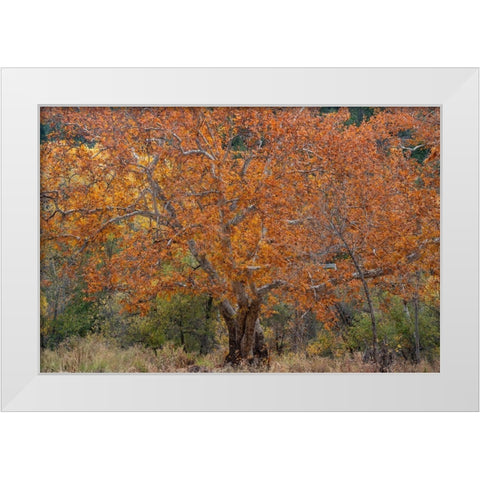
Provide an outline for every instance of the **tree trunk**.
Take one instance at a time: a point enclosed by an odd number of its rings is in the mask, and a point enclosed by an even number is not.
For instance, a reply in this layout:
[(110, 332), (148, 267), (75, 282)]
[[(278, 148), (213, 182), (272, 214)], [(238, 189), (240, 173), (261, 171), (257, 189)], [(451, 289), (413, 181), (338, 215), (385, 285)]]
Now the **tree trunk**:
[(420, 363), (420, 331), (418, 313), (419, 315), (419, 299), (420, 277), (421, 275), (419, 269), (415, 273), (415, 292), (413, 296), (413, 306), (414, 318), (415, 322), (413, 335), (415, 342), (415, 363)]
[(263, 329), (258, 318), (257, 318), (255, 326), (255, 338), (253, 352), (255, 358), (262, 362), (268, 363), (269, 355), (267, 346), (265, 340)]
[[(418, 296), (416, 292), (413, 298), (414, 316), (414, 342), (415, 346), (414, 355), (414, 361), (418, 364), (420, 360), (420, 350), (419, 327), (419, 309)], [(409, 311), (408, 306), (406, 301), (404, 301), (404, 308), (406, 315), (411, 323), (411, 316)]]
[(415, 296), (414, 301), (414, 306), (415, 328), (414, 332), (415, 346), (415, 363), (419, 364), (420, 360), (420, 354), (419, 321), (419, 311), (418, 296)]
[(363, 277), (363, 271), (362, 273), (362, 283), (366, 297), (372, 326), (372, 351), (373, 359), (376, 364), (378, 363), (378, 356), (377, 352), (378, 348), (377, 325), (375, 314), (367, 282)]
[(205, 305), (205, 321), (201, 336), (200, 337), (200, 353), (203, 355), (208, 354), (210, 345), (209, 336), (210, 324), (212, 319), (213, 307), (213, 298), (210, 294), (207, 298)]
[(247, 303), (239, 308), (237, 312), (233, 312), (222, 305), (220, 309), (222, 316), (226, 322), (229, 336), (229, 351), (224, 363), (235, 365), (242, 363), (257, 364), (268, 363), (268, 352), (262, 328), (259, 321), (260, 301), (255, 300)]
[(362, 264), (355, 254), (353, 249), (349, 245), (340, 231), (332, 222), (331, 225), (334, 230), (342, 241), (349, 255), (353, 262), (362, 283), (368, 306), (372, 327), (372, 354), (375, 365), (378, 365), (378, 350), (377, 327), (377, 323), (368, 285)]
[(416, 287), (413, 301), (414, 305), (414, 329), (415, 351), (415, 363), (419, 364), (420, 360), (420, 345), (419, 322), (419, 290), (420, 272), (416, 271)]
[(377, 326), (377, 322), (373, 305), (370, 294), (370, 292), (366, 278), (365, 279), (363, 268), (357, 260), (351, 249), (350, 249), (345, 242), (350, 255), (359, 275), (363, 288), (367, 302), (372, 328), (372, 355), (374, 363), (378, 365), (378, 349)]
[(185, 342), (185, 338), (184, 333), (182, 328), (180, 326), (180, 343), (183, 350), (186, 351)]

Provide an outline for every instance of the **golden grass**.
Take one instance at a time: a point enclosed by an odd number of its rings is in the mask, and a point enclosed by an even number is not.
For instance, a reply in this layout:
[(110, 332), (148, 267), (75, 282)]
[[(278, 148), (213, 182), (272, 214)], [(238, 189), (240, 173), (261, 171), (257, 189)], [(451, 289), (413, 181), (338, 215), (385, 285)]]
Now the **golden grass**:
[[(199, 356), (168, 344), (161, 349), (155, 351), (139, 345), (123, 348), (99, 336), (92, 335), (85, 338), (76, 338), (62, 344), (55, 350), (41, 350), (41, 371), (47, 373), (55, 372), (99, 373), (115, 372), (120, 373), (226, 373), (241, 372), (260, 373), (264, 372), (273, 373), (337, 373), (341, 372), (362, 373), (376, 372), (375, 364), (363, 362), (360, 353), (339, 358), (308, 356), (304, 353), (287, 353), (280, 356), (273, 354), (268, 365), (259, 366), (243, 365), (235, 368), (222, 365), (226, 352), (220, 349), (207, 355)], [(397, 360), (389, 368), (389, 372), (439, 372), (439, 362), (430, 363), (425, 361), (415, 364)]]

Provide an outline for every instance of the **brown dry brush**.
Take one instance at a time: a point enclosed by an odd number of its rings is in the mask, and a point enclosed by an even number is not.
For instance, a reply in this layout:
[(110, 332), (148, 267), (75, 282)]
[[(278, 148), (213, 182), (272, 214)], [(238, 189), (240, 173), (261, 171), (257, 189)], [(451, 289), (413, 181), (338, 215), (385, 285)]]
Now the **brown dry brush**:
[[(272, 355), (268, 364), (253, 365), (246, 362), (236, 366), (224, 365), (225, 350), (219, 349), (206, 355), (188, 353), (170, 343), (156, 350), (139, 345), (122, 348), (115, 343), (95, 334), (87, 337), (72, 339), (63, 343), (55, 350), (45, 349), (41, 350), (41, 371), (47, 373), (55, 372), (60, 373), (229, 373), (240, 372), (263, 373), (331, 373), (336, 372), (359, 373), (371, 373), (379, 371), (378, 365), (364, 360), (360, 351), (338, 358), (292, 352)], [(423, 360), (416, 364), (402, 359), (394, 359), (384, 372), (439, 372), (439, 362)]]

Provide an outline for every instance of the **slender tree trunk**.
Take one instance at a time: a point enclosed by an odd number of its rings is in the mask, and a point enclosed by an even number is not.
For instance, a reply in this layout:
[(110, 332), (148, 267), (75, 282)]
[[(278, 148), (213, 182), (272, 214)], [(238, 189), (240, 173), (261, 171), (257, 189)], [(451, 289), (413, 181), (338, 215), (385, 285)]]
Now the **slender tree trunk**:
[(375, 364), (378, 364), (378, 345), (377, 326), (377, 322), (368, 284), (364, 274), (363, 268), (360, 264), (353, 252), (348, 245), (342, 238), (357, 271), (360, 278), (367, 302), (372, 328), (372, 354)]
[(349, 245), (340, 231), (332, 221), (331, 226), (337, 234), (347, 250), (347, 251), (353, 262), (362, 283), (368, 306), (372, 327), (372, 353), (374, 362), (378, 365), (378, 352), (377, 323), (368, 285), (361, 262), (358, 260), (353, 250)]
[(376, 364), (378, 361), (378, 356), (377, 352), (378, 348), (377, 327), (377, 323), (373, 306), (369, 290), (368, 285), (363, 275), (363, 271), (361, 271), (361, 277), (362, 283), (367, 301), (372, 327), (372, 349), (373, 359)]
[(405, 315), (410, 323), (411, 320), (411, 317), (410, 312), (408, 306), (408, 302), (407, 300), (403, 300), (403, 303)]
[[(419, 363), (420, 359), (420, 352), (419, 329), (419, 311), (418, 296), (419, 295), (415, 294), (412, 301), (414, 310), (414, 345), (415, 343), (414, 359), (415, 363)], [(404, 300), (404, 310), (407, 317), (411, 324), (411, 317), (407, 302)]]
[(213, 308), (213, 298), (210, 294), (207, 298), (205, 305), (205, 325), (202, 332), (200, 339), (200, 353), (204, 355), (208, 353), (209, 349), (209, 333), (210, 323), (212, 318)]
[(60, 291), (58, 288), (55, 296), (54, 309), (52, 327), (52, 335), (56, 343), (57, 340), (56, 338), (57, 328), (57, 319), (59, 307), (59, 301)]
[(182, 347), (183, 350), (186, 351), (185, 342), (185, 338), (184, 333), (182, 328), (180, 328), (180, 343)]
[(420, 345), (419, 322), (419, 291), (420, 272), (416, 271), (416, 287), (413, 301), (414, 305), (414, 329), (415, 351), (415, 362), (418, 363), (420, 362)]
[(420, 349), (419, 328), (419, 311), (418, 298), (419, 297), (415, 296), (414, 301), (414, 307), (415, 327), (414, 331), (415, 349), (415, 363), (419, 363), (420, 361)]

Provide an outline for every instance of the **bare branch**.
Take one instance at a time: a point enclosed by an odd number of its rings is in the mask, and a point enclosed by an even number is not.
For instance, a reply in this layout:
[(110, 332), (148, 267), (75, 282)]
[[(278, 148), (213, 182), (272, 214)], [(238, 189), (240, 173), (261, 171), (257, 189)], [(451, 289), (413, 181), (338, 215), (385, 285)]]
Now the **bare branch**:
[(213, 266), (206, 257), (206, 255), (199, 252), (198, 248), (194, 240), (188, 240), (187, 244), (191, 253), (195, 259), (199, 264), (204, 271), (215, 281), (223, 283), (220, 278)]
[(257, 291), (258, 295), (261, 296), (265, 294), (274, 289), (287, 285), (286, 281), (281, 280), (277, 280), (275, 281), (270, 283), (262, 286), (263, 287), (258, 288)]
[(216, 160), (214, 156), (205, 150), (201, 148), (194, 149), (188, 150), (184, 150), (181, 144), (182, 140), (175, 133), (171, 134), (175, 137), (178, 142), (178, 145), (180, 150), (183, 155), (194, 155), (201, 154), (205, 156), (211, 160), (211, 161), (215, 161)]

